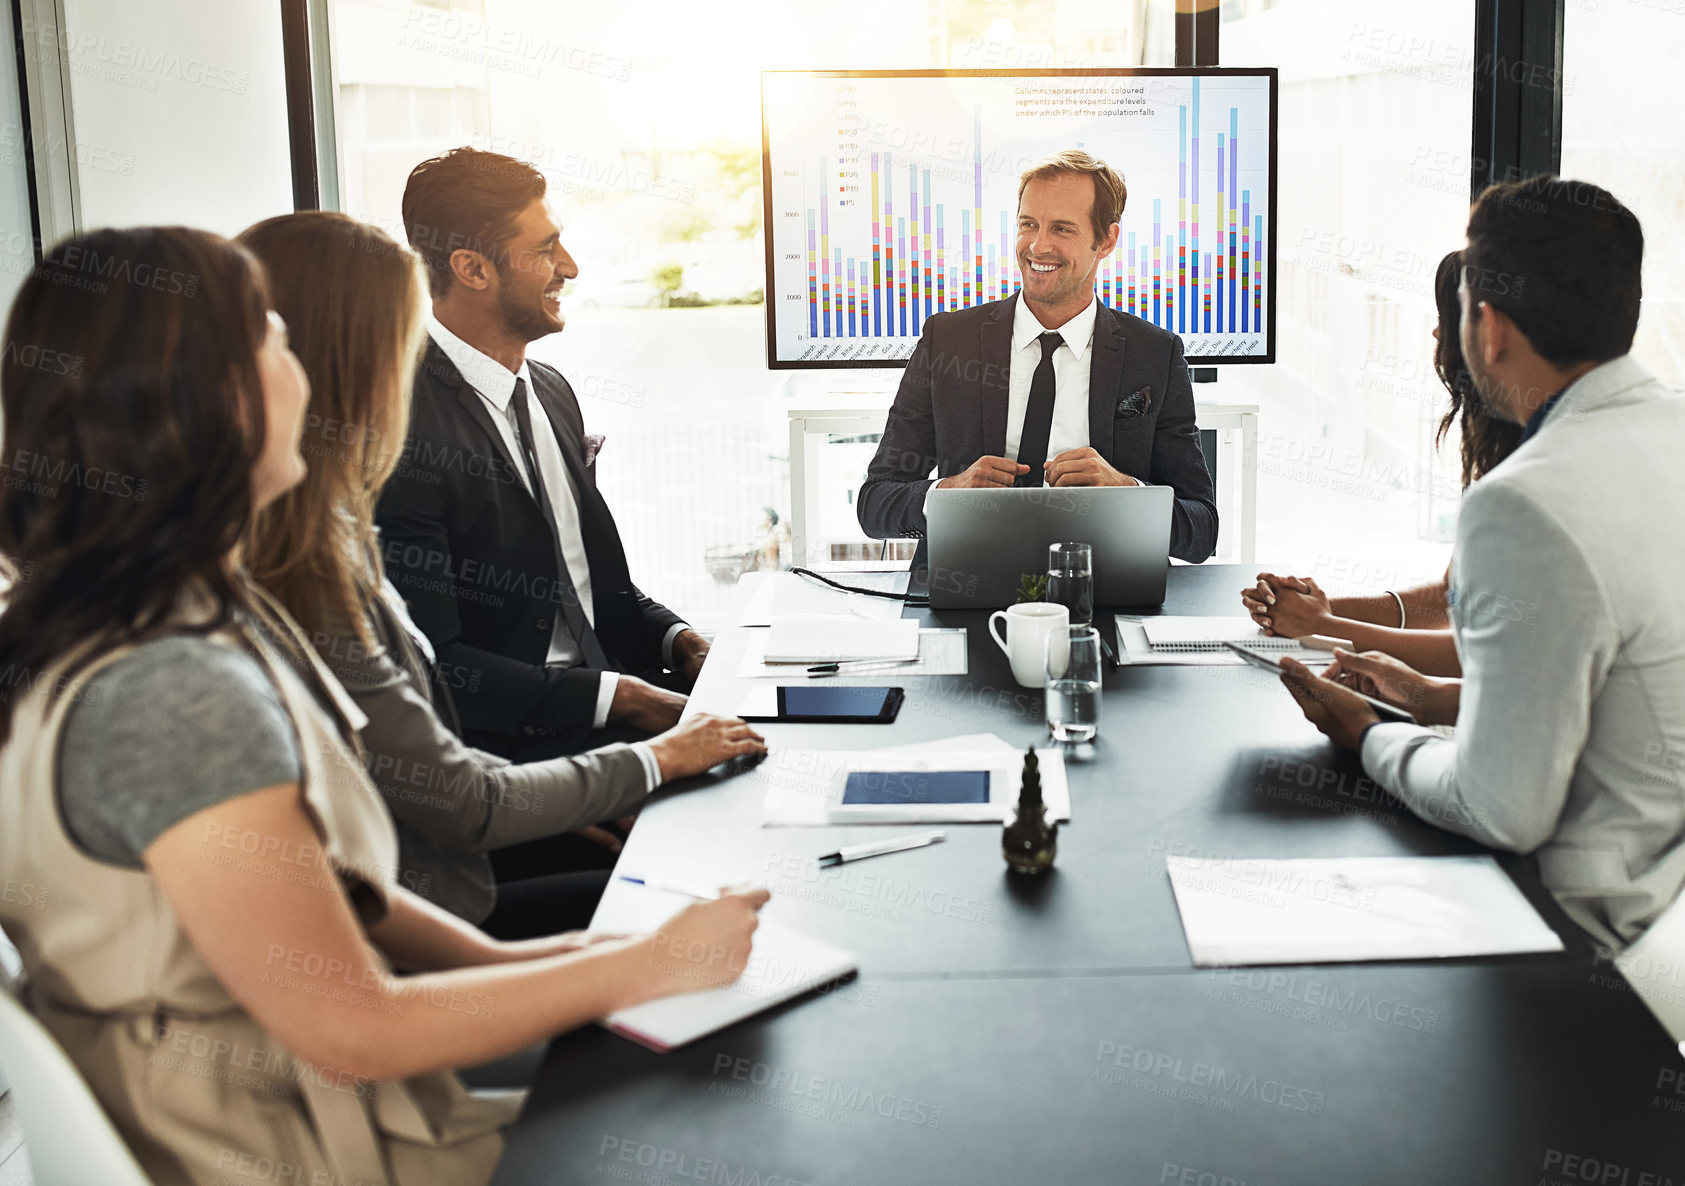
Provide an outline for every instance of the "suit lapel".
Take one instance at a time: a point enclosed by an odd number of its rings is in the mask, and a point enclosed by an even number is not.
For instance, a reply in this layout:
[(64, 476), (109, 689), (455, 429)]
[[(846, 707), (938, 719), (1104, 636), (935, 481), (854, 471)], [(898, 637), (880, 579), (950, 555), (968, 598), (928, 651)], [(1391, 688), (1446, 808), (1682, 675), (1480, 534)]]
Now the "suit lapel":
[(1096, 312), (1094, 335), (1091, 347), (1089, 444), (1111, 464), (1115, 464), (1113, 456), (1113, 420), (1120, 391), (1123, 371), (1124, 343), (1116, 312), (1101, 304)]
[[(621, 587), (630, 580), (622, 544), (612, 515), (585, 462), (583, 442), (573, 428), (578, 407), (571, 409), (563, 402), (561, 391), (551, 385), (548, 375), (532, 368), (534, 393), (551, 424), (565, 461), (578, 512), (582, 537), (593, 576), (593, 587)], [(608, 573), (600, 586), (598, 579), (600, 573)]]
[(569, 475), (574, 485), (576, 494), (590, 485), (582, 442), (572, 428), (572, 418), (548, 383), (541, 380), (539, 372), (531, 370), (533, 377), (533, 392), (544, 410), (569, 469)]
[(454, 364), (439, 345), (429, 337), (424, 364), (425, 371), (451, 391), (452, 395), (480, 430), (493, 452), (504, 461), (511, 475), (525, 472), (524, 464), (511, 454), (484, 400), (474, 388), (468, 384)]
[(980, 356), (983, 364), (979, 382), (977, 408), (982, 432), (982, 455), (1004, 456), (1009, 402), (1009, 378), (1012, 333), (1017, 295), (998, 303), (981, 326)]

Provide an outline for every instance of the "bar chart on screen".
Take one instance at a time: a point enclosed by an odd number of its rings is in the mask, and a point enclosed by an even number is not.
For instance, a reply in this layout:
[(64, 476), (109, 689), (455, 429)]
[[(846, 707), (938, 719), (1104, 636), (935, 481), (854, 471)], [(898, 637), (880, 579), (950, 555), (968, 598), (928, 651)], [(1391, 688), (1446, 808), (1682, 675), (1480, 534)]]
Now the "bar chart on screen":
[(1190, 362), (1264, 361), (1272, 352), (1274, 75), (1272, 71), (1084, 71), (999, 74), (960, 72), (766, 73), (763, 82), (768, 248), (769, 358), (774, 366), (893, 365), (909, 357), (928, 316), (1010, 297), (1020, 288), (1016, 216), (1020, 173), (1061, 148), (1080, 148), (1116, 167), (1129, 191), (1116, 249), (1098, 263), (1094, 284), (1100, 301), (1182, 335)]

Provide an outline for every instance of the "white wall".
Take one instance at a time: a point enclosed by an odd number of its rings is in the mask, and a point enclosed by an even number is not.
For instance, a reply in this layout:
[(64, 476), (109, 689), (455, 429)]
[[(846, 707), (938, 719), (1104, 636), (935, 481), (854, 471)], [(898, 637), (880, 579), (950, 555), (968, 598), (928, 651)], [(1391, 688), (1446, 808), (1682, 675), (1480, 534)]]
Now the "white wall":
[(65, 0), (65, 32), (83, 226), (183, 223), (233, 235), (256, 220), (293, 209), (279, 4), (266, 0)]

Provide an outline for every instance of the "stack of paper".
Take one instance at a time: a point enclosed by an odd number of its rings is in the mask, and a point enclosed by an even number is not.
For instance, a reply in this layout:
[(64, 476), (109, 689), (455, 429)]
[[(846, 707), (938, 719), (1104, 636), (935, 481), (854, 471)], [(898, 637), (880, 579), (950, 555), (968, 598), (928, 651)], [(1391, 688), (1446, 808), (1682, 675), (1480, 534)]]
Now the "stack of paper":
[[(762, 805), (765, 826), (822, 826), (838, 824), (999, 823), (1011, 819), (1021, 787), (1024, 751), (992, 734), (974, 734), (914, 745), (865, 751), (777, 750), (753, 772), (770, 783)], [(921, 776), (949, 772), (987, 775), (988, 797), (974, 802), (968, 793), (959, 801), (923, 802), (916, 793), (861, 795), (858, 802), (844, 802), (851, 775), (887, 775), (876, 781), (917, 791)], [(1055, 747), (1037, 750), (1043, 797), (1050, 821), (1069, 821), (1072, 808), (1062, 752)], [(921, 781), (967, 791), (977, 778), (957, 780), (926, 779)], [(873, 780), (855, 778), (856, 788)]]
[(1561, 941), (1490, 856), (1253, 860), (1170, 857), (1166, 860), (1187, 940), (1197, 966), (1312, 963), (1435, 958), (1564, 950)]
[[(660, 1053), (675, 1049), (858, 970), (854, 954), (763, 918), (754, 934), (752, 951), (739, 978), (730, 984), (665, 997), (610, 1014), (600, 1023), (609, 1029)], [(613, 930), (651, 933), (691, 900), (668, 891), (642, 887), (632, 898), (619, 897), (613, 917)], [(593, 926), (608, 926), (601, 918)]]
[[(741, 678), (806, 679), (808, 663), (837, 662), (841, 664), (836, 676), (845, 677), (855, 674), (881, 682), (890, 678), (899, 679), (908, 676), (939, 675), (965, 675), (968, 669), (967, 631), (962, 628), (927, 628), (916, 630), (917, 658), (912, 660), (873, 660), (856, 663), (830, 659), (777, 663), (767, 660), (765, 650), (772, 631), (758, 630), (745, 632), (744, 655), (737, 674)], [(907, 623), (917, 628), (916, 620), (908, 619)]]
[(769, 663), (815, 663), (853, 661), (892, 661), (917, 659), (919, 652), (919, 627), (916, 619), (871, 620), (849, 617), (792, 617), (775, 620), (764, 641), (763, 660)]

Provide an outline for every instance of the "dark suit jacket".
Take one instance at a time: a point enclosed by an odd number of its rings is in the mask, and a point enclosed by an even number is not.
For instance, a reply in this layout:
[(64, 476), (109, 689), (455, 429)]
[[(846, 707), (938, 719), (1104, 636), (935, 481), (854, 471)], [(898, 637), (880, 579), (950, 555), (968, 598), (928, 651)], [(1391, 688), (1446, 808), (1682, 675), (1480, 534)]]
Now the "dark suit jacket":
[[(1017, 296), (930, 317), (908, 363), (877, 452), (858, 495), (857, 514), (862, 529), (873, 538), (925, 537), (925, 495), (934, 481), (963, 471), (983, 455), (1005, 455), (1011, 343)], [(1218, 528), (1213, 486), (1200, 448), (1189, 374), (1178, 335), (1102, 304), (1097, 311), (1091, 357), (1089, 444), (1117, 470), (1151, 483), (1171, 486), (1175, 490), (1170, 555), (1196, 564), (1212, 555)]]
[[(472, 734), (567, 738), (581, 748), (589, 739), (601, 672), (581, 666), (563, 670), (545, 666), (554, 620), (564, 609), (557, 583), (560, 563), (550, 531), (484, 402), (431, 339), (415, 380), (409, 433), (401, 462), (381, 495), (376, 514), (386, 571), (435, 648), (441, 669), (452, 681), (463, 726)], [(660, 642), (679, 617), (633, 586), (614, 518), (596, 487), (594, 465), (587, 465), (581, 411), (569, 383), (552, 367), (529, 360), (533, 392), (555, 430), (575, 494), (591, 574), (596, 634), (616, 671), (651, 674), (661, 668)]]

